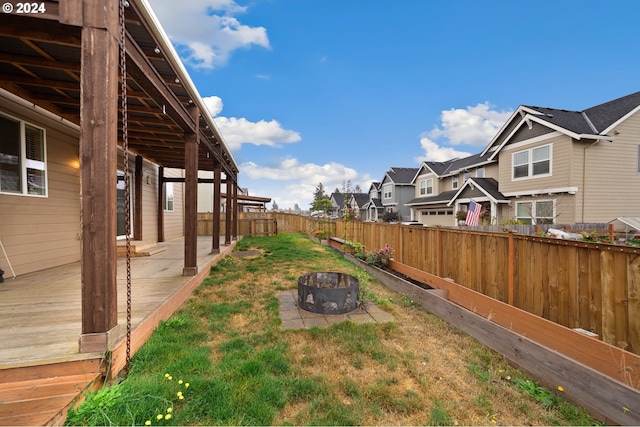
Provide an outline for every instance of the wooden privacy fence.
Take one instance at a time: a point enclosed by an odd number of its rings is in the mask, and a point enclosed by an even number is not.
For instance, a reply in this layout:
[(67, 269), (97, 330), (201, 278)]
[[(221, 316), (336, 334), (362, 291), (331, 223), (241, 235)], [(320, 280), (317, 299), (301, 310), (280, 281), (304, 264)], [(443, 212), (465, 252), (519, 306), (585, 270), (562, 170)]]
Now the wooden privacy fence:
[[(256, 236), (275, 235), (278, 231), (276, 218), (255, 214), (251, 215), (240, 213), (238, 220), (238, 235), (243, 236), (247, 235)], [(197, 223), (198, 235), (212, 236), (213, 232), (212, 213), (199, 213)], [(222, 214), (220, 222), (220, 234), (224, 235), (226, 228), (226, 220)]]
[[(640, 354), (640, 248), (626, 246), (565, 240), (507, 233), (482, 232), (449, 228), (420, 227), (381, 223), (336, 221), (335, 236), (363, 244), (367, 250), (375, 250), (388, 244), (393, 250), (396, 261), (426, 272), (450, 279), (459, 284), (495, 299), (570, 328), (579, 328), (596, 334), (606, 343)], [(317, 220), (285, 214), (276, 214), (279, 232), (311, 232), (318, 229)]]

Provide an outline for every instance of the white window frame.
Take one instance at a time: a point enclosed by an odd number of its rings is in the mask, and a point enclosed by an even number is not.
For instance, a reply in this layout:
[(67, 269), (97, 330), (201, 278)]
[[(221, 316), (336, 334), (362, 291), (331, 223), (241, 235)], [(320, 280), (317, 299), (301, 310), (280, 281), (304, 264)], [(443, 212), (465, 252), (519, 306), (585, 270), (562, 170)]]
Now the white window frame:
[(430, 178), (426, 179), (420, 180), (419, 185), (419, 194), (420, 196), (431, 195), (433, 194), (433, 178)]
[[(512, 161), (511, 165), (512, 181), (517, 181), (552, 176), (552, 143), (543, 145), (512, 153)], [(542, 162), (548, 162), (548, 172), (542, 173), (534, 174), (534, 167), (536, 163), (540, 163)], [(535, 151), (548, 148), (548, 158), (536, 161), (533, 160)], [(516, 167), (522, 167), (526, 165), (527, 171), (525, 176), (516, 177)], [(526, 155), (526, 161), (516, 164), (516, 156), (522, 155)]]
[(458, 189), (459, 183), (459, 177), (457, 175), (452, 177), (452, 189)]
[(392, 197), (392, 193), (393, 185), (391, 184), (385, 184), (383, 187), (383, 199), (391, 199)]
[(174, 191), (173, 182), (165, 182), (164, 201), (163, 200), (164, 207), (164, 211), (169, 212), (174, 212)]
[[(40, 197), (44, 198), (48, 197), (48, 177), (47, 158), (46, 129), (23, 120), (1, 112), (0, 116), (7, 120), (13, 121), (18, 123), (20, 128), (19, 143), (19, 156), (20, 188), (16, 191), (11, 191), (3, 190), (0, 176), (0, 194), (13, 195), (17, 195), (33, 197)], [(26, 140), (26, 128), (29, 127), (41, 132), (42, 139), (41, 142), (41, 147), (43, 155), (43, 160), (27, 159)], [(42, 171), (42, 186), (43, 184), (42, 194), (38, 193), (30, 192), (29, 185), (28, 169), (33, 169)], [(0, 161), (0, 175), (2, 166)]]
[[(556, 199), (543, 199), (541, 200), (532, 200), (516, 202), (515, 214), (515, 218), (517, 221), (521, 221), (526, 224), (544, 224), (547, 219), (551, 220), (549, 223), (553, 224), (555, 222), (556, 212)], [(542, 217), (538, 216), (538, 204), (543, 203), (548, 203), (551, 202), (553, 206), (552, 209), (552, 217), (546, 216)], [(526, 216), (522, 215), (523, 216), (519, 215), (519, 207), (526, 204), (530, 205), (529, 211)]]

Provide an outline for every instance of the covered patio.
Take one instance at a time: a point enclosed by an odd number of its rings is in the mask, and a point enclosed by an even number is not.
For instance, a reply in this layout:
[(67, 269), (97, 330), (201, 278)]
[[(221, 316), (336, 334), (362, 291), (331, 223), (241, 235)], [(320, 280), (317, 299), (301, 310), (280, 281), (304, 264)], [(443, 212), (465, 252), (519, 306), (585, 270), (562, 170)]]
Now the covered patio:
[[(6, 279), (0, 286), (0, 329), (3, 333), (0, 348), (0, 397), (0, 425), (42, 425), (57, 424), (66, 414), (66, 410), (85, 389), (99, 386), (105, 377), (118, 372), (125, 364), (126, 322), (127, 308), (126, 261), (121, 257), (118, 261), (118, 320), (109, 355), (102, 352), (80, 353), (78, 343), (82, 327), (80, 262)], [(183, 276), (184, 241), (180, 239), (164, 243), (165, 250), (150, 256), (133, 258), (131, 264), (132, 291), (131, 342), (132, 354), (146, 341), (160, 321), (167, 319), (189, 296), (208, 274), (210, 266), (232, 251), (236, 242), (226, 245), (221, 241), (220, 253), (211, 254), (211, 237), (199, 237), (197, 255), (199, 273), (194, 276)], [(48, 386), (50, 391), (42, 392)]]

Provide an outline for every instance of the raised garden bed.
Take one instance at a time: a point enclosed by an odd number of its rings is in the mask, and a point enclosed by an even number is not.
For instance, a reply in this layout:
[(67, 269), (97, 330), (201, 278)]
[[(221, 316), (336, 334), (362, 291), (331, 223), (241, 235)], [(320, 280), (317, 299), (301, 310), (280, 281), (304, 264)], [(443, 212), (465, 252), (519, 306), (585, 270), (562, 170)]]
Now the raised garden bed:
[[(427, 284), (414, 279), (418, 284), (412, 283), (402, 278), (397, 271), (391, 272), (374, 267), (351, 255), (344, 253), (345, 257), (375, 277), (390, 289), (406, 295), (433, 314), (454, 325), (489, 347), (505, 356), (508, 360), (529, 373), (550, 389), (562, 386), (565, 396), (589, 410), (592, 414), (607, 424), (640, 425), (640, 411), (636, 410), (640, 397), (639, 384), (627, 384), (564, 355), (556, 349), (550, 348), (514, 331), (495, 322), (491, 314), (492, 300), (495, 304), (494, 308), (500, 316), (508, 316), (510, 312), (516, 313), (524, 319), (533, 316), (518, 309), (482, 296), (478, 297), (484, 305), (481, 311), (488, 310), (490, 314), (486, 317), (448, 300), (449, 289), (426, 289)], [(560, 325), (538, 318), (544, 325), (543, 334), (565, 336), (574, 332)], [(571, 344), (579, 347), (583, 345), (595, 351), (597, 347), (607, 345), (593, 338), (582, 336), (576, 332)], [(619, 369), (626, 378), (629, 369), (633, 371), (639, 369), (631, 360), (625, 361), (623, 356), (622, 360), (611, 360), (612, 364), (616, 363), (625, 365), (614, 366), (614, 370)], [(468, 290), (452, 282), (447, 282), (451, 292), (459, 293), (464, 295)], [(439, 282), (444, 283), (446, 279), (436, 278)], [(630, 359), (635, 355), (625, 352)], [(410, 271), (411, 267), (405, 267), (406, 271)]]

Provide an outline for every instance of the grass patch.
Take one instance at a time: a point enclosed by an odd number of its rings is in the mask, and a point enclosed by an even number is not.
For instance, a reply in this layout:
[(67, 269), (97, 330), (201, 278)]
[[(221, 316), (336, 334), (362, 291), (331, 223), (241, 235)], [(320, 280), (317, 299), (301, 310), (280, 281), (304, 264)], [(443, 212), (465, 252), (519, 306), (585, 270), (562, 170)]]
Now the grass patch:
[[(543, 424), (593, 425), (594, 420), (554, 392), (544, 392), (495, 353), (458, 329), (427, 313), (408, 298), (393, 292), (331, 250), (299, 234), (284, 234), (270, 237), (246, 237), (237, 243), (236, 250), (256, 250), (262, 255), (246, 258), (226, 257), (219, 262), (189, 300), (167, 322), (162, 322), (147, 342), (132, 358), (131, 371), (127, 379), (90, 395), (78, 409), (69, 411), (68, 425), (480, 425), (501, 424), (506, 425)], [(393, 314), (396, 321), (384, 324), (357, 324), (348, 320), (323, 329), (281, 330), (277, 292), (297, 288), (297, 277), (312, 271), (335, 271), (355, 275), (360, 280), (360, 295)]]

